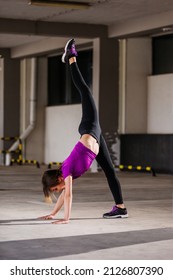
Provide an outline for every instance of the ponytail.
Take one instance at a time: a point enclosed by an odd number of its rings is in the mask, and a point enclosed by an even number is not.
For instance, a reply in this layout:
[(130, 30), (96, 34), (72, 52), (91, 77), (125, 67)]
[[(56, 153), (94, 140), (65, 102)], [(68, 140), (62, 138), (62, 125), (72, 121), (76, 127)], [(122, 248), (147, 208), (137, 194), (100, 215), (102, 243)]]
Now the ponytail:
[(45, 197), (49, 197), (50, 192), (50, 188), (55, 186), (59, 184), (59, 177), (62, 176), (61, 166), (57, 169), (50, 169), (45, 171), (42, 177), (43, 190)]

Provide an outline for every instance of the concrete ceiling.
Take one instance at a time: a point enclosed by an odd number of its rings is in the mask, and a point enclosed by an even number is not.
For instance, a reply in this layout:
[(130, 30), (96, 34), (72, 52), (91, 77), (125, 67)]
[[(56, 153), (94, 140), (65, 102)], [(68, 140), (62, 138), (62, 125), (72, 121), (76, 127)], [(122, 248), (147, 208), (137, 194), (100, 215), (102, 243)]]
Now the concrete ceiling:
[[(130, 22), (138, 23), (138, 20), (143, 19), (153, 21), (160, 16), (165, 24), (162, 26), (173, 25), (173, 0), (99, 0), (87, 1), (91, 6), (87, 9), (77, 9), (61, 7), (52, 7), (46, 6), (44, 7), (28, 5), (28, 0), (0, 0), (0, 48), (9, 48), (28, 43), (32, 43), (45, 38), (45, 36), (35, 36), (32, 34), (26, 34), (20, 33), (20, 29), (18, 28), (17, 32), (12, 32), (8, 31), (5, 24), (12, 20), (19, 20), (23, 25), (25, 21), (44, 22), (69, 23), (69, 29), (70, 27), (70, 23), (76, 24), (80, 23), (105, 26), (111, 30), (112, 27), (121, 26)], [(167, 20), (167, 15), (171, 16), (172, 22)], [(80, 2), (86, 2), (85, 0)]]

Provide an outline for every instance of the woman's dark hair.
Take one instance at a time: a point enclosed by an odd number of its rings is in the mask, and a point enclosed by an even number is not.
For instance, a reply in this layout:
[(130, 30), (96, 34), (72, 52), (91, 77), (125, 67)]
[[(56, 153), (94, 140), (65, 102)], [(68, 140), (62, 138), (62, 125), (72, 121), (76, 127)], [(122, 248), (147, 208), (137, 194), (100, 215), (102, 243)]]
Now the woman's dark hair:
[(50, 169), (45, 171), (42, 177), (43, 190), (45, 197), (48, 197), (50, 192), (50, 187), (53, 187), (59, 184), (59, 176), (63, 175), (62, 174), (62, 172), (60, 168), (58, 169)]

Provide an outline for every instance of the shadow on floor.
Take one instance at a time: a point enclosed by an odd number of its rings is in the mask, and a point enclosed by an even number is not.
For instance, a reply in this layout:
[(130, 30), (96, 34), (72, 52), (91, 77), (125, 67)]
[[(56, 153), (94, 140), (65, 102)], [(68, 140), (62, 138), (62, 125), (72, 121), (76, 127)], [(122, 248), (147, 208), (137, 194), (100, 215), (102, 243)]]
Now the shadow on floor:
[(63, 237), (38, 239), (22, 240), (14, 241), (0, 242), (0, 260), (24, 260), (28, 259), (32, 260), (41, 259), (45, 259), (64, 256), (73, 255), (95, 251), (99, 250), (133, 245), (159, 241), (169, 240), (173, 239), (173, 228), (159, 228), (157, 229), (141, 230), (137, 231), (119, 232), (114, 233), (94, 234), (90, 234), (84, 235)]
[[(34, 225), (47, 224), (53, 222), (51, 221), (55, 221), (58, 219), (44, 220), (37, 218), (39, 219), (32, 218), (34, 219), (16, 219), (4, 220), (0, 220), (0, 226), (8, 226), (25, 225)], [(72, 218), (69, 220), (94, 220), (103, 219), (102, 217), (96, 218), (87, 217), (85, 218), (81, 217), (83, 218)]]

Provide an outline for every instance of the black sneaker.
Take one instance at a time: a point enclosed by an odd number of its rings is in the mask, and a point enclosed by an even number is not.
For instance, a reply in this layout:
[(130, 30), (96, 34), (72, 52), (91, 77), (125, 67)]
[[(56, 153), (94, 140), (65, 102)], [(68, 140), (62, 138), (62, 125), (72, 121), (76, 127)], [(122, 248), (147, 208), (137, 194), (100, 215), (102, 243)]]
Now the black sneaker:
[(123, 208), (119, 208), (115, 205), (110, 212), (103, 214), (103, 218), (127, 218), (128, 216), (127, 209), (125, 208), (121, 209)]
[(68, 62), (69, 58), (74, 57), (78, 56), (77, 55), (77, 52), (75, 46), (75, 41), (74, 39), (70, 39), (66, 44), (64, 50), (64, 52), (62, 56), (62, 62), (64, 63)]

